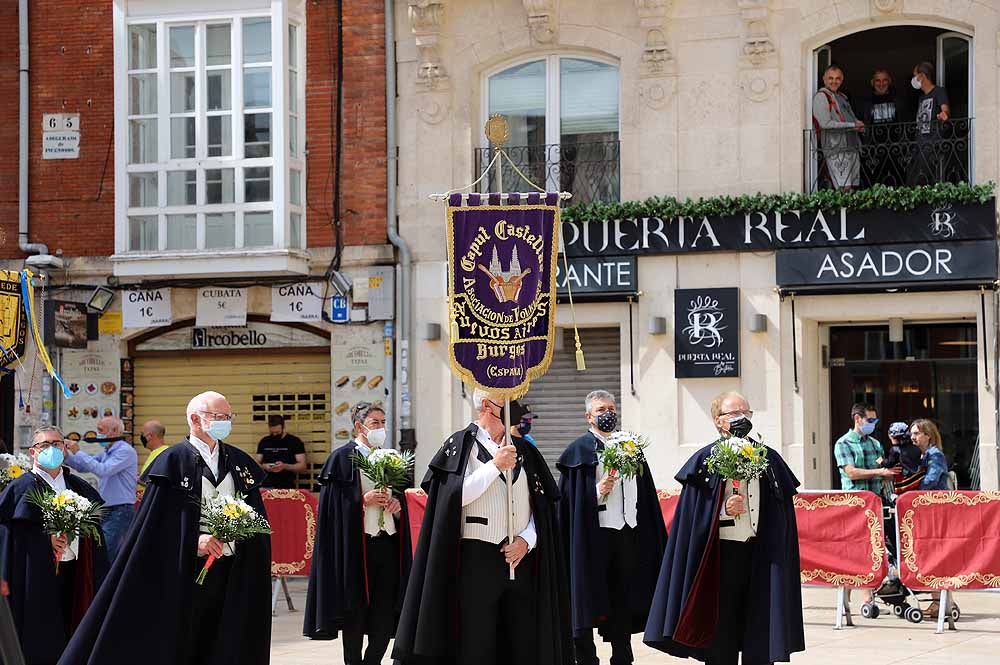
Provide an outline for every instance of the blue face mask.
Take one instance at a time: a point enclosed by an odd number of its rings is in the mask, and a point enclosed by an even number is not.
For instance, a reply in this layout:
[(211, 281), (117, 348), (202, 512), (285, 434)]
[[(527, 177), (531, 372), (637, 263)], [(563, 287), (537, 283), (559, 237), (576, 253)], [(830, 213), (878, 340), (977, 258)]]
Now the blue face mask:
[(874, 422), (869, 422), (867, 420), (861, 423), (861, 431), (864, 436), (869, 436), (873, 433), (875, 429), (877, 424), (877, 420)]
[(522, 420), (518, 426), (518, 430), (523, 437), (527, 435), (530, 431), (532, 426), (532, 420)]
[(112, 441), (107, 440), (103, 440), (98, 442), (98, 444), (101, 448), (106, 449), (109, 447), (112, 442)]
[(37, 458), (38, 464), (45, 469), (52, 470), (58, 469), (62, 464), (64, 460), (64, 454), (62, 450), (55, 446), (51, 446), (40, 452)]
[(210, 421), (203, 428), (206, 434), (217, 441), (225, 439), (230, 435), (232, 428), (232, 422), (227, 420), (216, 420)]

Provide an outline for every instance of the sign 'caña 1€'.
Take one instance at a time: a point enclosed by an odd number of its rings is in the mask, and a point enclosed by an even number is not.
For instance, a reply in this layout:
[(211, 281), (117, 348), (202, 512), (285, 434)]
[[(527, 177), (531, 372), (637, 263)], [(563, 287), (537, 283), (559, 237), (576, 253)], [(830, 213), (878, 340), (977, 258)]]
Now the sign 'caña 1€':
[(552, 358), (554, 329), (555, 283), (559, 216), (558, 195), (509, 195), (507, 204), (501, 205), (498, 197), (487, 198), (472, 194), (464, 206), (461, 195), (451, 195), (448, 209), (448, 239), (450, 310), (450, 352), (453, 371), (466, 382), (491, 391), (500, 398), (513, 399), (526, 392), (529, 382), (547, 370)]
[(749, 212), (724, 216), (612, 219), (562, 224), (567, 256), (662, 254), (716, 251), (760, 251), (796, 248), (992, 239), (996, 236), (995, 203), (992, 199), (985, 204), (921, 206), (909, 211), (878, 210), (852, 211), (848, 209), (774, 212)]

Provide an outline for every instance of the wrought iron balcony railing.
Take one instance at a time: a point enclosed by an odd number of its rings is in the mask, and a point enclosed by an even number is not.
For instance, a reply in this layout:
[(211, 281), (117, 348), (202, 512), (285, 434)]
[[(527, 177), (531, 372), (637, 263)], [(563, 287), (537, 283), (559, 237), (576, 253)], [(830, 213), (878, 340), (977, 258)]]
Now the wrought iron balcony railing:
[[(611, 202), (620, 200), (620, 141), (600, 142), (566, 142), (559, 144), (506, 147), (506, 152), (519, 169), (535, 183), (549, 191), (567, 191), (573, 194), (572, 203)], [(527, 186), (511, 168), (505, 165), (503, 169), (503, 191), (525, 191)], [(490, 162), (495, 154), (492, 148), (474, 149), (474, 169), (478, 176)], [(496, 178), (491, 174), (479, 184), (479, 192), (496, 191)]]
[(804, 173), (806, 190), (812, 192), (821, 189), (850, 187), (864, 189), (876, 184), (891, 186), (925, 185), (946, 182), (972, 182), (973, 118), (960, 118), (943, 121), (874, 124), (866, 126), (863, 132), (843, 129), (806, 130), (804, 139), (805, 155)]

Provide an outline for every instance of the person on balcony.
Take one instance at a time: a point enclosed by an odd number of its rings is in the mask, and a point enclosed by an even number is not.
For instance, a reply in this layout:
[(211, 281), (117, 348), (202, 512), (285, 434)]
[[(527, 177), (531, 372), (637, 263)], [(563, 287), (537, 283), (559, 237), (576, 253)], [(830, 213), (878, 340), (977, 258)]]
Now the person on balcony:
[(900, 157), (900, 152), (904, 137), (902, 121), (903, 109), (890, 73), (887, 69), (878, 68), (873, 73), (870, 83), (870, 94), (859, 102), (859, 113), (866, 127), (865, 147), (862, 152), (862, 174), (863, 186), (868, 187), (875, 184), (898, 186), (904, 184), (906, 179), (906, 171)]
[(861, 143), (859, 133), (865, 130), (865, 124), (856, 117), (848, 99), (840, 90), (844, 80), (844, 72), (839, 66), (831, 65), (823, 74), (823, 86), (813, 98), (813, 122), (825, 164), (825, 177), (834, 188), (850, 191), (858, 186), (860, 179), (860, 163), (859, 150)]
[(942, 129), (951, 116), (947, 90), (934, 84), (935, 76), (934, 66), (928, 62), (922, 62), (914, 67), (911, 86), (921, 92), (916, 107), (916, 146), (908, 170), (908, 185), (929, 185), (944, 180), (940, 162), (941, 151), (946, 148)]

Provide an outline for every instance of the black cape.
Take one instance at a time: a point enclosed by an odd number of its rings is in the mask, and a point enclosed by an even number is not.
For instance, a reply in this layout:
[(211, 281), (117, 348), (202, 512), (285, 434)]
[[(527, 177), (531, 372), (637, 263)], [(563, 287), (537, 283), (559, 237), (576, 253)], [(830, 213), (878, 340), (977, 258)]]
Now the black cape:
[[(572, 624), (575, 638), (588, 634), (596, 626), (600, 629), (609, 611), (608, 587), (606, 582), (607, 555), (600, 529), (596, 491), (597, 437), (589, 432), (570, 444), (560, 457), (557, 466), (560, 472), (559, 522), (564, 551), (567, 556), (571, 597)], [(631, 632), (639, 633), (644, 631), (667, 535), (656, 491), (648, 465), (644, 464), (643, 473), (637, 477), (637, 552), (639, 559), (629, 603), (631, 611)]]
[[(187, 439), (158, 456), (142, 479), (147, 486), (138, 512), (104, 584), (58, 665), (131, 665), (139, 660), (147, 665), (184, 665), (181, 653), (189, 632), (187, 618), (196, 578), (205, 560), (197, 557), (202, 480), (205, 463)], [(238, 543), (230, 572), (217, 640), (211, 646), (211, 662), (220, 665), (266, 665), (269, 661), (271, 626), (270, 589), (270, 536), (262, 534)], [(234, 487), (258, 513), (266, 515), (259, 488), (265, 473), (254, 460), (238, 448), (221, 443), (219, 471), (226, 469), (233, 479)]]
[[(421, 486), (428, 494), (424, 518), (395, 638), (393, 657), (408, 665), (428, 664), (443, 665), (454, 662), (461, 619), (458, 615), (457, 579), (461, 536), (461, 502), (465, 471), (470, 453), (475, 447), (477, 426), (473, 424), (464, 430), (454, 433), (434, 456)], [(556, 521), (557, 486), (538, 449), (521, 439), (513, 438), (522, 462), (522, 473), (527, 473), (532, 513), (538, 538), (536, 563), (537, 656), (531, 665), (573, 665), (572, 640), (564, 562)]]
[[(676, 656), (706, 660), (706, 649), (712, 645), (718, 625), (719, 590), (720, 568), (718, 525), (725, 484), (724, 480), (707, 469), (707, 458), (712, 448), (710, 444), (694, 454), (675, 477), (682, 489), (663, 559), (644, 637), (647, 645)], [(798, 544), (793, 498), (799, 483), (778, 453), (768, 447), (769, 468), (760, 480), (762, 490), (757, 538), (753, 546), (748, 618), (742, 646), (745, 663), (788, 661), (791, 653), (804, 650), (804, 644)]]
[[(317, 480), (322, 486), (319, 498), (317, 532), (309, 580), (303, 631), (305, 636), (315, 639), (335, 639), (345, 624), (368, 606), (367, 575), (360, 475), (351, 457), (357, 446), (351, 441), (330, 454)], [(412, 558), (408, 512), (404, 495), (396, 494), (403, 508), (396, 525), (400, 548), (400, 595), (397, 606), (397, 613), (402, 601)], [(394, 519), (389, 514), (385, 520)]]
[[(27, 665), (55, 665), (70, 637), (91, 603), (107, 568), (107, 557), (103, 542), (81, 537), (78, 546), (73, 607), (69, 609), (71, 617), (70, 625), (65, 625), (63, 612), (58, 610), (59, 589), (50, 537), (44, 530), (40, 510), (26, 499), (32, 489), (50, 490), (49, 485), (32, 472), (28, 472), (10, 483), (0, 496), (0, 578), (9, 582), (11, 610)], [(97, 504), (103, 503), (100, 495), (93, 487), (64, 467), (63, 471), (67, 488)]]

